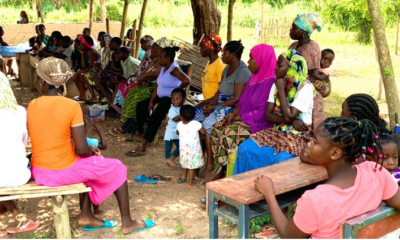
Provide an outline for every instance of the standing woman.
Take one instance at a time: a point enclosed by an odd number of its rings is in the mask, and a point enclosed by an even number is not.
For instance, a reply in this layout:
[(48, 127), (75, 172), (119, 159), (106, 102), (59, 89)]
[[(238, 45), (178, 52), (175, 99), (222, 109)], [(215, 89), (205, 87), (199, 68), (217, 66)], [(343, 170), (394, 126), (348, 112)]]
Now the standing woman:
[[(29, 162), (26, 156), (25, 147), (28, 142), (28, 135), (26, 125), (26, 111), (24, 107), (19, 106), (15, 98), (8, 79), (1, 71), (0, 73), (0, 188), (5, 187), (17, 187), (28, 182), (31, 176), (31, 173), (28, 167)], [(7, 210), (14, 214), (17, 213), (16, 205), (11, 201), (7, 201), (3, 202), (0, 202), (0, 215)]]
[(248, 68), (252, 74), (233, 112), (228, 114), (223, 120), (215, 124), (211, 130), (211, 148), (217, 172), (219, 167), (225, 165), (228, 159), (228, 151), (232, 149), (236, 149), (240, 144), (249, 138), (251, 134), (272, 127), (272, 124), (265, 120), (265, 110), (267, 105), (269, 93), (276, 78), (275, 72), (276, 62), (276, 55), (273, 47), (265, 44), (260, 44), (253, 47), (250, 51), (250, 58), (248, 62)]
[(214, 163), (211, 150), (211, 127), (216, 123), (222, 120), (228, 113), (232, 112), (240, 98), (251, 75), (246, 64), (241, 59), (244, 47), (240, 40), (238, 41), (232, 41), (227, 43), (223, 48), (222, 61), (227, 65), (222, 74), (222, 80), (218, 90), (213, 97), (200, 103), (201, 104), (196, 105), (196, 113), (195, 120), (201, 122), (203, 127), (206, 131), (205, 142), (207, 154), (207, 160), (204, 171), (200, 175), (200, 177), (205, 177), (212, 173), (214, 169)]
[[(189, 78), (179, 67), (175, 60), (176, 51), (179, 51), (179, 47), (164, 47), (161, 51), (157, 60), (161, 68), (161, 70), (157, 80), (157, 84), (153, 92), (152, 97), (138, 103), (137, 108), (137, 130), (142, 135), (144, 123), (148, 117), (148, 125), (141, 144), (135, 149), (126, 153), (127, 156), (136, 157), (142, 156), (146, 154), (147, 145), (152, 142), (163, 120), (171, 107), (171, 93), (176, 88), (184, 88), (188, 86), (190, 82)], [(154, 110), (154, 104), (158, 104), (157, 108)]]
[(313, 118), (313, 122), (312, 127), (315, 127), (325, 119), (324, 106), (323, 98), (328, 97), (331, 91), (331, 83), (329, 82), (321, 81), (316, 79), (312, 76), (312, 72), (318, 71), (320, 67), (321, 57), (321, 51), (318, 43), (310, 39), (310, 37), (314, 30), (321, 31), (322, 25), (322, 20), (318, 14), (312, 13), (307, 14), (299, 14), (296, 18), (292, 24), (292, 27), (290, 31), (290, 38), (297, 41), (290, 45), (289, 49), (294, 49), (298, 51), (305, 59), (307, 63), (308, 71), (308, 78), (314, 86), (317, 91), (317, 96), (314, 102)]
[(200, 45), (201, 48), (200, 51), (201, 56), (210, 59), (206, 66), (203, 72), (202, 79), (202, 89), (204, 100), (212, 98), (218, 90), (222, 77), (222, 73), (226, 66), (222, 61), (218, 54), (221, 50), (222, 40), (218, 35), (214, 34), (209, 35), (205, 36)]

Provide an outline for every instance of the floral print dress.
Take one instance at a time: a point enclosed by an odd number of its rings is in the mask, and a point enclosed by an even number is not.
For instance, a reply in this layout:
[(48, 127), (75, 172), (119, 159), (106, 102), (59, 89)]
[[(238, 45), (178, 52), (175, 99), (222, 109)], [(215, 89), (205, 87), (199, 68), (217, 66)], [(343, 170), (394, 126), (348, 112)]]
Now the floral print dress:
[(199, 135), (199, 131), (202, 127), (202, 124), (197, 121), (193, 120), (186, 124), (179, 122), (177, 126), (177, 130), (179, 133), (180, 158), (180, 163), (182, 168), (189, 169), (196, 169), (202, 167), (204, 164), (204, 159), (201, 147)]

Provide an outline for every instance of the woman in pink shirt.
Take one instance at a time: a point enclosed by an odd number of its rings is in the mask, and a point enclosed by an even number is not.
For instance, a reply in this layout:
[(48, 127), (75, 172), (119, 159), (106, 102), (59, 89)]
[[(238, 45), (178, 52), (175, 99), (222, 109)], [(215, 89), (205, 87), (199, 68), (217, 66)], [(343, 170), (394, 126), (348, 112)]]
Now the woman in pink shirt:
[[(329, 178), (328, 182), (304, 193), (302, 197), (298, 200), (295, 214), (291, 222), (287, 219), (278, 206), (274, 193), (273, 181), (264, 175), (258, 177), (255, 183), (255, 188), (264, 195), (271, 212), (272, 218), (280, 238), (305, 238), (311, 235), (312, 238), (322, 238), (326, 239), (339, 238), (339, 223), (375, 209), (384, 201), (388, 205), (400, 211), (400, 195), (399, 188), (392, 178), (390, 173), (374, 162), (366, 161), (356, 165), (351, 165), (359, 159), (365, 159), (366, 155), (371, 154), (367, 149), (382, 152), (381, 145), (377, 136), (377, 128), (374, 123), (369, 120), (365, 119), (359, 121), (347, 118), (333, 117), (325, 120), (314, 129), (314, 136), (301, 153), (300, 158), (303, 162), (315, 165), (320, 165), (326, 168)], [(380, 153), (378, 162), (382, 162), (383, 157)]]

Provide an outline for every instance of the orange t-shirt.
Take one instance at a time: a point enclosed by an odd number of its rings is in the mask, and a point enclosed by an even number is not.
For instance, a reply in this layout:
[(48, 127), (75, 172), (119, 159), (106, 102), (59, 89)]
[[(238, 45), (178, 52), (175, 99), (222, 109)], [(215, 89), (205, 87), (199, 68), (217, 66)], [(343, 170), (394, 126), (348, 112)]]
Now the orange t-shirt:
[(60, 170), (65, 169), (73, 165), (77, 159), (74, 145), (71, 134), (71, 127), (80, 126), (84, 124), (82, 110), (78, 102), (61, 96), (42, 96), (33, 100), (29, 104), (27, 112), (28, 125), (28, 129), (32, 145), (32, 166), (37, 167), (54, 170)]

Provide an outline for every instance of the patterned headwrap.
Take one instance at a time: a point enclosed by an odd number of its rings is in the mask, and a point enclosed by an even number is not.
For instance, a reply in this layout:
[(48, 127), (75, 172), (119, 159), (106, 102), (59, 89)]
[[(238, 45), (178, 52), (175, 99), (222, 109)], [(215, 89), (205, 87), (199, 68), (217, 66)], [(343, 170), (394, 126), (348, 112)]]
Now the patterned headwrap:
[(38, 75), (42, 80), (46, 81), (49, 85), (53, 85), (57, 88), (61, 87), (59, 86), (64, 86), (64, 90), (63, 95), (67, 94), (66, 93), (66, 83), (73, 75), (72, 71), (68, 65), (64, 60), (52, 57), (42, 59), (39, 63), (36, 70)]
[(174, 41), (169, 39), (165, 37), (162, 37), (162, 38), (158, 40), (155, 42), (158, 46), (162, 48), (169, 47), (173, 46)]
[(101, 62), (101, 66), (103, 70), (108, 64), (110, 60), (110, 54), (111, 54), (109, 46), (112, 38), (110, 35), (106, 34), (104, 36), (103, 34), (104, 43), (105, 41), (105, 46), (103, 52)]
[(3, 72), (0, 72), (0, 109), (4, 109), (9, 110), (15, 112), (17, 109), (18, 104), (12, 90), (10, 83), (8, 79), (4, 74)]
[(308, 36), (312, 36), (311, 35), (315, 29), (320, 32), (322, 28), (323, 22), (322, 18), (317, 14), (315, 13), (309, 13), (307, 14), (298, 14), (298, 15), (294, 21), (295, 24), (300, 28), (308, 32)]
[(144, 36), (140, 39), (146, 41), (148, 47), (151, 47), (154, 43), (154, 41), (152, 37), (148, 35), (146, 35)]
[(218, 35), (214, 34), (210, 34), (206, 36), (205, 36), (203, 40), (202, 39), (202, 44), (203, 44), (214, 51), (218, 52), (222, 50), (221, 45), (222, 47), (222, 41), (220, 37)]
[[(290, 49), (285, 51), (282, 55), (284, 57), (288, 60), (289, 64), (289, 68), (285, 77), (286, 81), (286, 90), (285, 94), (287, 97), (287, 99), (290, 106), (293, 102), (297, 92), (303, 87), (305, 83), (310, 83), (307, 79), (308, 71), (307, 64), (303, 56), (300, 55), (295, 49)], [(280, 106), (281, 106), (278, 95), (278, 90), (276, 87), (274, 94), (274, 113), (277, 114), (282, 115)], [(283, 124), (275, 125), (275, 128), (283, 132), (290, 132), (295, 134), (299, 134), (291, 125)], [(314, 97), (317, 95), (314, 89)]]

